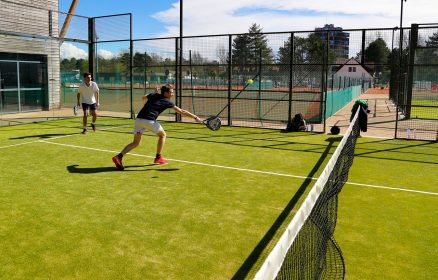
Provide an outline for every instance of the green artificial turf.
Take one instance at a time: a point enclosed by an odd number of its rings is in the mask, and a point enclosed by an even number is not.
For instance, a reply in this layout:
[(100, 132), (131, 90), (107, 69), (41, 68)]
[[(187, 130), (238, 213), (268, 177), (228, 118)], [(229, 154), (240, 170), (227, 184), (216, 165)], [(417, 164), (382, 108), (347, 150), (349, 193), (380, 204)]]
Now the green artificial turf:
[[(438, 243), (438, 193), (437, 189), (438, 175), (438, 143), (422, 141), (389, 140), (365, 138), (360, 138), (356, 146), (356, 155), (347, 181), (384, 187), (398, 188), (402, 190), (365, 187), (349, 184), (345, 185), (339, 200), (338, 225), (336, 229), (335, 236), (344, 254), (347, 270), (347, 279), (435, 279), (438, 274), (438, 266), (436, 260), (438, 256), (438, 248), (434, 245)], [(411, 190), (420, 192), (408, 192), (403, 190)]]
[[(140, 146), (124, 157), (125, 171), (117, 171), (111, 160), (132, 138), (133, 120), (99, 118), (97, 132), (81, 135), (80, 117), (66, 120), (0, 128), (0, 167), (2, 171), (0, 192), (0, 279), (13, 279), (229, 279), (245, 275), (252, 276), (284, 230), (315, 180), (307, 180), (303, 177), (317, 178), (340, 141), (340, 137), (309, 133), (280, 133), (274, 130), (227, 127), (213, 133), (200, 124), (162, 123), (168, 136), (163, 155), (171, 162), (165, 166), (152, 166), (157, 138), (146, 133)], [(337, 229), (335, 235), (345, 255), (348, 279), (418, 279), (410, 277), (423, 271), (421, 280), (438, 273), (433, 261), (438, 255), (432, 244), (436, 244), (437, 196), (371, 188), (347, 184), (341, 194)], [(438, 147), (437, 143), (359, 138), (357, 153), (349, 178), (352, 182), (436, 192)]]
[(428, 119), (433, 120), (437, 120), (438, 118), (438, 99), (434, 98), (436, 99), (418, 99), (412, 100), (411, 115), (412, 118)]

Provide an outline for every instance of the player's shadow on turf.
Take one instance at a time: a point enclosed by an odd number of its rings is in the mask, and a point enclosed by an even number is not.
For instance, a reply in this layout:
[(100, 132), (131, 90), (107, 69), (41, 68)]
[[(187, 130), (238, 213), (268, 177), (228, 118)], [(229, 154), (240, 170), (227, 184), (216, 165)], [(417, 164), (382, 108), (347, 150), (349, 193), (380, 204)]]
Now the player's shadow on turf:
[(302, 184), (277, 218), (259, 242), (240, 267), (235, 273), (231, 279), (234, 280), (246, 279), (249, 272), (260, 258), (261, 254), (266, 248), (266, 247), (273, 238), (275, 234), (279, 229), (294, 208), (301, 197), (305, 192), (308, 186), (312, 183), (314, 175), (315, 175), (325, 160), (330, 154), (335, 143), (341, 141), (343, 137), (331, 137), (326, 140), (329, 143), (313, 168), (306, 177), (305, 181)]
[(22, 136), (18, 137), (10, 138), (11, 140), (14, 139), (20, 139), (35, 138), (46, 139), (54, 137), (62, 136), (71, 135), (71, 133), (69, 134), (46, 134), (32, 135)]
[(133, 168), (149, 166), (150, 165), (133, 165), (125, 166), (125, 167), (124, 171), (120, 171), (115, 168), (114, 166), (108, 167), (100, 167), (82, 168), (77, 166), (80, 166), (76, 164), (74, 165), (67, 166), (67, 170), (71, 173), (89, 174), (105, 172), (116, 172), (137, 171), (156, 171), (160, 172), (173, 171), (177, 171), (180, 169), (176, 168), (165, 168), (167, 169), (159, 168), (136, 169), (129, 170), (131, 169), (128, 168)]

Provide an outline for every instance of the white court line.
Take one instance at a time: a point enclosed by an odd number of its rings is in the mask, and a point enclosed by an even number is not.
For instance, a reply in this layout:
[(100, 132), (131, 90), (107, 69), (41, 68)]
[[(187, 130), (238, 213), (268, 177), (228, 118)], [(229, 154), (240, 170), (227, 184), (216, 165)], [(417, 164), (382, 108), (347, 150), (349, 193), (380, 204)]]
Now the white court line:
[[(274, 172), (264, 171), (233, 167), (217, 165), (197, 162), (196, 162), (167, 158), (171, 161), (189, 164), (199, 165), (203, 166), (214, 167), (218, 168), (235, 170), (240, 171), (244, 171), (256, 173), (266, 174), (280, 176), (297, 178), (304, 179), (309, 179), (316, 180), (317, 178), (302, 176), (287, 174), (278, 173)], [(96, 148), (87, 147), (60, 143), (50, 142), (46, 140), (41, 140), (41, 142), (57, 145), (76, 148), (86, 149), (105, 152), (109, 152), (117, 155), (120, 151), (114, 151)], [(154, 158), (153, 156), (141, 155), (142, 154), (127, 153), (130, 155), (139, 157)]]
[(41, 140), (36, 140), (34, 141), (26, 142), (22, 143), (9, 145), (5, 146), (0, 146), (0, 149), (12, 147), (23, 145), (30, 144), (38, 142), (41, 142)]
[[(279, 173), (249, 169), (244, 168), (240, 168), (210, 164), (182, 160), (172, 159), (169, 158), (169, 160), (182, 163), (198, 165), (226, 169), (241, 171), (272, 175), (295, 178), (317, 180), (318, 178)], [(438, 193), (430, 192), (399, 188), (395, 188), (383, 186), (374, 185), (357, 183), (351, 182), (346, 182), (346, 184), (374, 188), (391, 190), (409, 192), (430, 195), (438, 196)], [(60, 143), (50, 142), (46, 140), (41, 140), (38, 142), (42, 142), (55, 145), (70, 147), (75, 148), (86, 149), (117, 154), (119, 153), (119, 151), (115, 151), (96, 148), (87, 147)], [(153, 156), (141, 155), (140, 154), (128, 153), (130, 155), (139, 157), (154, 158)]]
[[(0, 146), (0, 149), (13, 147), (18, 146), (35, 143), (44, 141), (58, 139), (66, 137), (68, 137), (81, 134), (82, 133), (75, 133), (71, 134), (54, 137), (49, 137), (51, 138), (37, 140), (26, 142), (15, 144), (4, 146)], [(106, 128), (100, 129), (98, 130), (102, 131), (110, 130), (112, 129), (121, 127), (128, 126), (128, 124), (124, 125), (123, 125)], [(129, 126), (131, 125), (133, 124), (129, 124)]]
[(437, 196), (438, 194), (438, 193), (422, 191), (413, 190), (401, 188), (395, 188), (383, 186), (374, 185), (364, 184), (359, 183), (347, 182), (347, 184), (360, 186), (373, 188), (384, 189), (394, 190), (401, 191), (417, 193), (425, 194), (429, 195), (433, 195)]

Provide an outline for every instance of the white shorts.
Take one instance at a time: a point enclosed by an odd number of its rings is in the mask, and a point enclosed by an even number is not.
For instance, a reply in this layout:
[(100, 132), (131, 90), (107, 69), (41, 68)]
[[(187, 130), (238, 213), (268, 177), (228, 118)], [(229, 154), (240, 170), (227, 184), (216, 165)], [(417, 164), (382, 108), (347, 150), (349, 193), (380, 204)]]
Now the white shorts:
[(160, 124), (155, 120), (149, 120), (145, 119), (137, 118), (135, 122), (135, 127), (133, 132), (134, 134), (138, 133), (142, 133), (146, 130), (147, 130), (155, 134), (157, 134), (162, 131), (164, 131), (164, 130)]

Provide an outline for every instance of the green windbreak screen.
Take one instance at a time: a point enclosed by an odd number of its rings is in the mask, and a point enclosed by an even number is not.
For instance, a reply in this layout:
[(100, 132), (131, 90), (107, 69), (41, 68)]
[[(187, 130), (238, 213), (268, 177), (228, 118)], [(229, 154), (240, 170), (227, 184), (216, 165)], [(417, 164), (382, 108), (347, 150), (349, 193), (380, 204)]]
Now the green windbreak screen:
[(351, 101), (357, 97), (361, 94), (361, 85), (357, 85), (351, 87), (340, 89), (341, 90), (331, 91), (327, 92), (326, 109), (326, 116), (327, 118), (333, 115)]

